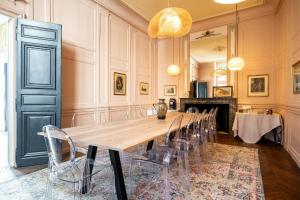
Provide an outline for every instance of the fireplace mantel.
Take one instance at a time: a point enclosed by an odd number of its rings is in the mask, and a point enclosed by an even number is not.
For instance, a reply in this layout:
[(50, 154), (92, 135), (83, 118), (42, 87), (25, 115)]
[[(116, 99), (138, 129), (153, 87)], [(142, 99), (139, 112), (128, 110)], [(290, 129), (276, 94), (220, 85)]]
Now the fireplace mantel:
[(232, 127), (236, 111), (237, 111), (237, 99), (235, 98), (180, 98), (180, 110), (181, 112), (185, 112), (189, 107), (196, 107), (201, 111), (205, 109), (209, 110), (209, 109), (217, 107), (219, 107), (219, 112), (217, 116), (217, 123), (219, 123), (219, 128), (224, 132), (231, 133), (232, 135)]

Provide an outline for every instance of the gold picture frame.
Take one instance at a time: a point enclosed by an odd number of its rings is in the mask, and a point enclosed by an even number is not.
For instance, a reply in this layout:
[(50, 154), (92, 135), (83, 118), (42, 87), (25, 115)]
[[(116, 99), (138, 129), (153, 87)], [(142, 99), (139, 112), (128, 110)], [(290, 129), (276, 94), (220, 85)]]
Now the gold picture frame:
[(166, 85), (164, 88), (164, 95), (167, 96), (176, 96), (176, 85)]
[(269, 75), (265, 74), (261, 75), (249, 75), (248, 78), (248, 96), (251, 97), (268, 97), (269, 95)]
[(226, 97), (232, 97), (233, 95), (233, 87), (231, 86), (214, 86), (213, 89), (213, 97), (219, 98)]
[(296, 94), (300, 94), (300, 61), (299, 61), (292, 66), (293, 68), (293, 93)]
[(139, 86), (140, 94), (141, 95), (148, 95), (149, 93), (149, 83), (144, 82), (140, 82), (140, 88)]
[(121, 95), (125, 96), (126, 94), (126, 89), (127, 79), (126, 74), (117, 72), (114, 72), (114, 95)]

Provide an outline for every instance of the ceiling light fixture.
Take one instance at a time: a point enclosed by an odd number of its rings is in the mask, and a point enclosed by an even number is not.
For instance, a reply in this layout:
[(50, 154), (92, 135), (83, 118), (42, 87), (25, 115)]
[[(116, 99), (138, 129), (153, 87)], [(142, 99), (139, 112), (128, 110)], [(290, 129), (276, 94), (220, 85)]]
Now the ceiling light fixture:
[(244, 59), (238, 56), (238, 22), (239, 24), (238, 10), (237, 3), (236, 5), (236, 23), (235, 40), (235, 53), (234, 57), (229, 60), (228, 63), (228, 69), (231, 70), (240, 70), (244, 68), (245, 64)]
[(168, 8), (163, 9), (153, 16), (149, 23), (148, 29), (148, 33), (150, 37), (155, 38), (179, 37), (181, 37), (185, 35), (190, 31), (192, 24), (192, 18), (188, 11), (182, 8), (174, 7), (169, 7), (169, 0), (168, 2)]
[(240, 3), (246, 0), (213, 0), (217, 3), (224, 4), (235, 4)]

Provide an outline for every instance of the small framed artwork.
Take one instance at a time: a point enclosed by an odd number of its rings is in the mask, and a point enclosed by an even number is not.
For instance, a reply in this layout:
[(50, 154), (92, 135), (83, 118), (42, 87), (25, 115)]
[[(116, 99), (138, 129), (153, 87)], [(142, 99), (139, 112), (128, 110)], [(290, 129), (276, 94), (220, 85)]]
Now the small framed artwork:
[(296, 94), (300, 94), (300, 61), (298, 62), (297, 63), (293, 65), (293, 93)]
[(176, 94), (176, 85), (166, 85), (164, 88), (164, 95), (167, 96), (175, 96)]
[(140, 94), (143, 95), (148, 95), (149, 93), (149, 84), (144, 82), (140, 82)]
[(233, 95), (233, 87), (231, 86), (214, 86), (213, 89), (213, 97), (218, 97), (216, 98), (225, 97), (232, 97)]
[(126, 83), (127, 79), (126, 78), (126, 74), (115, 72), (114, 73), (114, 95), (126, 95)]
[(269, 96), (269, 75), (249, 75), (248, 78), (248, 96), (251, 97), (265, 97)]

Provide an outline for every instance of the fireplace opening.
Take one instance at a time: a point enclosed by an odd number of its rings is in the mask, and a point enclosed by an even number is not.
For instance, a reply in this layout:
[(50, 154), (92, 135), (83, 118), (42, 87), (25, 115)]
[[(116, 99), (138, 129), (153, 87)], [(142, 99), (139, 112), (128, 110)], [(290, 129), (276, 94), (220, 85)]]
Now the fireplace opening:
[(185, 107), (185, 111), (191, 107), (195, 107), (199, 109), (200, 113), (201, 112), (206, 109), (208, 113), (210, 110), (210, 109), (218, 107), (219, 108), (218, 111), (216, 120), (217, 122), (217, 131), (220, 132), (224, 132), (228, 134), (230, 133), (229, 120), (229, 104), (186, 104)]

